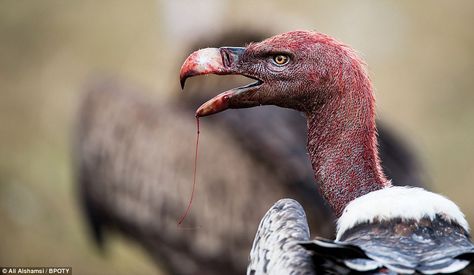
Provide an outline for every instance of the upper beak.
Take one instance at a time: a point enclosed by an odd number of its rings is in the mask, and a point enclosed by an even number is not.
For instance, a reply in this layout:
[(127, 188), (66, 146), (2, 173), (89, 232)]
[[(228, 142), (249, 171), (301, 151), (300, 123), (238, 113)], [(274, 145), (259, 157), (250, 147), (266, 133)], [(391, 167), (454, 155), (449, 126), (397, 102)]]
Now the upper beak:
[[(199, 50), (191, 54), (185, 61), (181, 68), (180, 77), (181, 86), (183, 89), (187, 78), (198, 75), (213, 74), (223, 75), (236, 74), (245, 75), (256, 79), (256, 77), (247, 75), (239, 69), (243, 53), (245, 52), (245, 48), (237, 47), (223, 47), (221, 48), (207, 48)], [(259, 104), (249, 99), (247, 94), (244, 95), (244, 92), (248, 92), (259, 86), (262, 82), (257, 79), (258, 81), (249, 85), (232, 89), (218, 95), (200, 106), (196, 112), (196, 117), (205, 116), (220, 112), (229, 108), (241, 108), (254, 106)]]

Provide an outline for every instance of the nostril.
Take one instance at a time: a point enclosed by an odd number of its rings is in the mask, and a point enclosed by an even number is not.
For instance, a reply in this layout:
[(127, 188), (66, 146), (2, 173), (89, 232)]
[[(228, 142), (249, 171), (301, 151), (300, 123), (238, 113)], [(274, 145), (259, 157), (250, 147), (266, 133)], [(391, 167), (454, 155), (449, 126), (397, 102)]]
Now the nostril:
[(241, 56), (244, 52), (246, 48), (240, 47), (222, 47), (221, 46), (220, 51), (223, 67), (230, 69), (236, 66)]
[(232, 62), (230, 54), (226, 50), (222, 50), (222, 60), (225, 67), (230, 67), (230, 66)]

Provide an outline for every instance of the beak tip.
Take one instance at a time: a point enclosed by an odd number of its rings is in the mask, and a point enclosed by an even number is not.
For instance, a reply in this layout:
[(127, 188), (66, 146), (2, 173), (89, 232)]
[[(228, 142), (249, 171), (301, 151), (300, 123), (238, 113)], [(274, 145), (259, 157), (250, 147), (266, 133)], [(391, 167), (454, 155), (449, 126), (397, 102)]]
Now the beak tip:
[(182, 69), (181, 68), (180, 77), (180, 83), (181, 89), (184, 89), (185, 85), (187, 79), (196, 75), (199, 75), (199, 72), (198, 72), (192, 68), (186, 67)]
[(185, 70), (181, 70), (180, 77), (180, 83), (181, 89), (184, 89), (186, 81), (188, 78), (194, 76), (193, 72), (187, 69)]
[(195, 115), (196, 118), (200, 117), (205, 116), (205, 112), (203, 111), (203, 107), (201, 106), (196, 110)]

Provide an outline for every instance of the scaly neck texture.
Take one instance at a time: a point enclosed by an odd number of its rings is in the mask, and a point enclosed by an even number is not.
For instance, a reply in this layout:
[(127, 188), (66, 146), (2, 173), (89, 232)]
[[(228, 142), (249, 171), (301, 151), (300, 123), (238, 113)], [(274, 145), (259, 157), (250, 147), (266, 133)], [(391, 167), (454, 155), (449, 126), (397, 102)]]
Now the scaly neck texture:
[(347, 204), (356, 198), (373, 191), (378, 190), (390, 185), (390, 183), (385, 177), (382, 171), (378, 154), (375, 120), (375, 104), (370, 81), (364, 72), (357, 66), (357, 70), (350, 70), (343, 73), (342, 79), (351, 79), (330, 87), (337, 87), (337, 91), (333, 91), (334, 96), (307, 113), (308, 127), (308, 149), (316, 179), (320, 186), (321, 193), (339, 217)]

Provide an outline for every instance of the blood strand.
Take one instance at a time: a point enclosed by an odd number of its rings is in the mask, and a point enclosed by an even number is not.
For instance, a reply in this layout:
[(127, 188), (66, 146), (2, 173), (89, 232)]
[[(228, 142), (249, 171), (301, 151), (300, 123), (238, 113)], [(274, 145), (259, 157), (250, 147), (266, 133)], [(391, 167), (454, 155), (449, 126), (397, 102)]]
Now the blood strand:
[(199, 141), (200, 129), (199, 122), (199, 118), (200, 117), (196, 116), (196, 127), (197, 133), (196, 137), (195, 154), (194, 163), (193, 182), (191, 196), (187, 207), (185, 211), (178, 221), (178, 226), (180, 226), (183, 222), (187, 216), (191, 208), (195, 191), (196, 180), (197, 168), (198, 153)]

